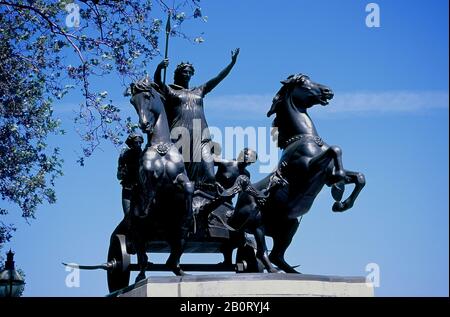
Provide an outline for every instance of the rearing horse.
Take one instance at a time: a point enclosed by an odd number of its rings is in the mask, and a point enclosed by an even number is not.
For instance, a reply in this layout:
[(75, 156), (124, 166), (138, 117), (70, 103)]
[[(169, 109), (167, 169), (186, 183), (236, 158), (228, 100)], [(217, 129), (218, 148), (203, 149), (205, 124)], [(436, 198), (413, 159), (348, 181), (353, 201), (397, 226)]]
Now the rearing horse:
[[(331, 186), (332, 195), (335, 201), (332, 210), (336, 212), (342, 212), (352, 207), (357, 197), (365, 184), (364, 174), (345, 170), (342, 161), (342, 150), (337, 146), (329, 146), (320, 138), (307, 110), (311, 107), (318, 104), (325, 106), (333, 96), (331, 89), (323, 85), (311, 81), (308, 76), (300, 74), (290, 76), (280, 83), (284, 84), (274, 98), (267, 116), (276, 115), (272, 125), (278, 128), (278, 146), (283, 150), (277, 171), (253, 185), (259, 190), (269, 189), (269, 196), (265, 204), (261, 205), (251, 196), (245, 193), (241, 193), (238, 199), (231, 224), (236, 228), (243, 228), (254, 235), (257, 243), (257, 256), (269, 272), (276, 272), (272, 264), (289, 273), (299, 273), (284, 260), (285, 252), (290, 244), (299, 224), (298, 218), (309, 211), (316, 197), (324, 185)], [(345, 184), (355, 184), (355, 188), (348, 198), (342, 201)], [(273, 249), (268, 257), (265, 241), (265, 235), (272, 236), (273, 240)]]
[(154, 237), (151, 229), (156, 223), (164, 227), (165, 237), (171, 248), (171, 253), (166, 263), (176, 275), (184, 275), (179, 264), (180, 258), (182, 254), (192, 215), (192, 196), (194, 189), (193, 185), (189, 180), (186, 173), (183, 158), (170, 139), (169, 127), (163, 103), (154, 83), (147, 78), (131, 85), (131, 103), (135, 108), (139, 117), (139, 126), (147, 136), (147, 144), (143, 152), (140, 162), (140, 184), (142, 188), (140, 202), (135, 210), (133, 217), (136, 231), (135, 240), (140, 270), (137, 280), (145, 278), (145, 269), (147, 265), (146, 243)]

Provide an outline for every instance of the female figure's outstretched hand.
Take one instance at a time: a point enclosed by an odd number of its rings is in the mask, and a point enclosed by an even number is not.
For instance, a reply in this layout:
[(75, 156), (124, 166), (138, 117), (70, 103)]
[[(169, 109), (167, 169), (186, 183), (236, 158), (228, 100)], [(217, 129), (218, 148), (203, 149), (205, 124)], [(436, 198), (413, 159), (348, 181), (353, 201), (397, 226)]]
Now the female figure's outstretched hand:
[(235, 63), (239, 54), (240, 50), (239, 48), (234, 49), (236, 50), (231, 51), (231, 59), (233, 63)]

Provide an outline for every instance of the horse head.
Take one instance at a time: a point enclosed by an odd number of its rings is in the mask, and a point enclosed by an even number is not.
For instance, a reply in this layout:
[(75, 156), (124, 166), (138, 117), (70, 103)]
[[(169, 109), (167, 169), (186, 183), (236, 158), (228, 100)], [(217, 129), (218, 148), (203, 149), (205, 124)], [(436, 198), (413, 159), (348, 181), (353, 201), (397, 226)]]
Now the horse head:
[(281, 81), (283, 85), (274, 98), (271, 108), (267, 114), (268, 117), (277, 112), (279, 106), (287, 100), (285, 99), (290, 99), (292, 104), (298, 107), (305, 108), (309, 108), (317, 104), (320, 104), (324, 106), (328, 104), (330, 99), (332, 99), (334, 95), (331, 89), (324, 85), (312, 81), (307, 75), (301, 74), (297, 74), (291, 75), (285, 80)]
[(156, 90), (156, 84), (150, 81), (148, 77), (130, 85), (131, 95), (130, 101), (136, 110), (138, 114), (139, 120), (139, 125), (143, 132), (151, 135), (153, 131), (159, 116), (161, 113), (161, 102), (155, 102), (155, 98), (160, 98), (159, 94)]

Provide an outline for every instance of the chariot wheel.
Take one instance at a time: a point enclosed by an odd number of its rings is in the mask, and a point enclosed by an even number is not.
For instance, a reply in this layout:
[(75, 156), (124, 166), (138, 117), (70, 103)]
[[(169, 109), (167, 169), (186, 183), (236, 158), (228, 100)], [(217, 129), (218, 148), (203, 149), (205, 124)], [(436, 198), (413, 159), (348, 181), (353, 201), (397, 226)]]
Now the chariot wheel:
[(236, 253), (236, 257), (237, 273), (260, 273), (264, 272), (264, 267), (260, 261), (256, 257), (256, 253), (255, 249), (251, 246), (247, 244), (238, 248)]
[(110, 261), (114, 262), (113, 268), (107, 271), (107, 278), (109, 291), (113, 292), (128, 286), (130, 277), (130, 255), (127, 251), (126, 244), (126, 236), (121, 234), (115, 234), (111, 239), (109, 248), (107, 261), (110, 262)]

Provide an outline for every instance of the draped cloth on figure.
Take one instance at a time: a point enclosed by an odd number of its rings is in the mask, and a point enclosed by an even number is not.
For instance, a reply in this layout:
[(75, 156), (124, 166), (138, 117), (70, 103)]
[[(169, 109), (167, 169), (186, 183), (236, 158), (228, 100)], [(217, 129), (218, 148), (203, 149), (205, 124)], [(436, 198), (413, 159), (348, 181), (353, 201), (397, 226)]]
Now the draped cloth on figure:
[[(195, 87), (191, 89), (186, 89), (177, 85), (169, 85), (166, 94), (166, 110), (172, 135), (172, 141), (177, 144), (182, 144), (181, 148), (184, 159), (187, 172), (189, 179), (197, 183), (206, 183), (213, 184), (215, 180), (214, 177), (214, 164), (211, 155), (211, 148), (212, 144), (210, 135), (204, 112), (203, 102), (204, 92), (204, 86)], [(188, 135), (173, 129), (180, 128), (186, 129), (189, 133)], [(189, 147), (189, 154), (186, 153), (186, 147)]]

